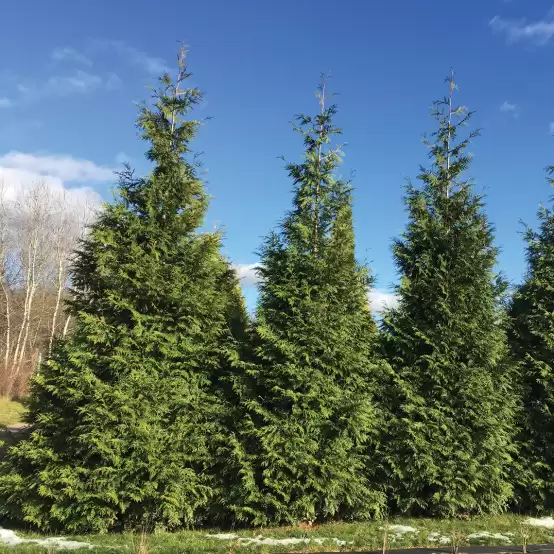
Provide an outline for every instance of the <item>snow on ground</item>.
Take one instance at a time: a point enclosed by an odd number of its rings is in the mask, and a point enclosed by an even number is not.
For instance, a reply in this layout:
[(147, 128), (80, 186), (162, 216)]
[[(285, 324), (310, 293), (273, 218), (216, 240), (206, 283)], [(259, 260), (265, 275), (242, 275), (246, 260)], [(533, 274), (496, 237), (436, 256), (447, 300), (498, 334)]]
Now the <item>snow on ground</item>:
[(430, 542), (436, 542), (443, 545), (451, 544), (452, 541), (450, 537), (442, 535), (437, 532), (433, 532), (435, 533), (430, 533), (426, 539)]
[(223, 533), (219, 534), (207, 534), (206, 537), (208, 538), (220, 540), (232, 540), (237, 539), (240, 537), (237, 535), (232, 533), (224, 534), (226, 533)]
[(413, 527), (403, 525), (396, 524), (392, 525), (389, 525), (385, 527), (380, 527), (380, 530), (388, 530), (390, 534), (389, 539), (389, 543), (395, 543), (397, 539), (403, 538), (404, 534), (411, 533), (417, 533), (417, 529)]
[(475, 532), (467, 536), (468, 541), (475, 540), (483, 540), (490, 539), (501, 540), (507, 542), (511, 541), (510, 535), (514, 535), (511, 533), (502, 534), (500, 533), (493, 533), (486, 531), (479, 532)]
[(389, 525), (387, 528), (389, 532), (390, 532), (396, 535), (402, 535), (408, 533), (413, 533), (417, 532), (417, 529), (413, 527), (402, 525)]
[(93, 547), (91, 544), (82, 542), (68, 540), (62, 537), (54, 537), (43, 539), (25, 539), (18, 537), (14, 531), (6, 529), (0, 528), (0, 544), (6, 545), (11, 547), (22, 544), (36, 544), (48, 548), (54, 548), (62, 550), (73, 550), (83, 548), (91, 549)]
[(348, 543), (346, 541), (336, 538), (327, 539), (318, 537), (314, 538), (282, 538), (284, 539), (265, 538), (261, 535), (254, 538), (240, 537), (236, 534), (222, 533), (220, 534), (209, 534), (205, 537), (218, 540), (235, 540), (242, 546), (258, 545), (275, 546), (293, 546), (301, 544), (307, 545), (311, 542), (319, 545), (323, 544), (326, 540), (333, 542), (338, 546), (344, 546), (348, 544), (353, 544), (353, 542)]
[(265, 538), (261, 536), (253, 538), (243, 538), (239, 539), (240, 544), (245, 546), (256, 545), (279, 546), (292, 546), (302, 544), (308, 545), (311, 542), (309, 538), (289, 538), (279, 539)]
[[(468, 541), (476, 541), (493, 539), (503, 541), (507, 543), (510, 543), (515, 534), (511, 533), (492, 533), (488, 531), (478, 531), (470, 534), (466, 537)], [(437, 532), (433, 532), (428, 535), (427, 540), (430, 542), (435, 542), (439, 544), (447, 545), (452, 543), (452, 538)]]
[(522, 523), (532, 526), (541, 527), (552, 529), (554, 529), (554, 519), (551, 517), (544, 517), (540, 518), (529, 518)]

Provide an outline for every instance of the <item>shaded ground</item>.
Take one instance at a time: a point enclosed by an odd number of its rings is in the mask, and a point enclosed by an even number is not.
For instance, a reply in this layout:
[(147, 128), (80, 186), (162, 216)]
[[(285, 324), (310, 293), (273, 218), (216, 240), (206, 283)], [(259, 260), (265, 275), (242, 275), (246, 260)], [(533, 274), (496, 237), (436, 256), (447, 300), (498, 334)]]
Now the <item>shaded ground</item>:
[[(524, 543), (534, 545), (554, 542), (554, 520), (542, 520), (534, 522), (545, 526), (534, 526), (524, 523), (528, 518), (521, 516), (505, 515), (461, 520), (397, 519), (389, 521), (387, 531), (384, 522), (354, 523), (336, 523), (306, 528), (295, 527), (258, 529), (243, 531), (188, 531), (141, 536), (137, 534), (115, 534), (66, 537), (70, 540), (84, 543), (82, 552), (115, 552), (175, 554), (180, 553), (248, 554), (255, 553), (290, 553), (374, 551), (382, 551), (384, 542), (388, 543), (387, 550), (409, 547), (430, 547), (433, 552), (450, 554), (458, 545), (460, 554), (464, 552), (463, 547), (471, 545), (506, 545), (506, 551), (522, 552)], [(46, 546), (24, 543), (12, 547), (0, 545), (0, 552), (45, 552), (57, 548), (50, 540)], [(45, 540), (46, 536), (28, 534), (18, 531), (16, 538)]]
[[(21, 403), (9, 400), (0, 396), (0, 462), (2, 459), (6, 448), (15, 443), (18, 439), (22, 437), (26, 427), (21, 421), (25, 410), (24, 406)], [(2, 542), (0, 539), (0, 548)]]
[(0, 426), (8, 426), (13, 425), (20, 424), (23, 415), (25, 411), (25, 409), (21, 403), (13, 401), (3, 397), (0, 397)]

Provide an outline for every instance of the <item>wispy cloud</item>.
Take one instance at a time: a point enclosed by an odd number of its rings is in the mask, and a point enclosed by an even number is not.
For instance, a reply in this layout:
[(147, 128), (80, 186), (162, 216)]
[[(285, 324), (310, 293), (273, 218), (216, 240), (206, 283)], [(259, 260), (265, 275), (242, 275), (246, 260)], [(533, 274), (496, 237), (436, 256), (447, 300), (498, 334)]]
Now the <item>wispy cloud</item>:
[(9, 108), (13, 106), (13, 103), (11, 99), (6, 97), (0, 97), (0, 108)]
[(82, 53), (75, 49), (70, 47), (55, 48), (51, 54), (51, 59), (56, 62), (71, 61), (81, 63), (88, 66), (93, 66), (93, 61)]
[(132, 159), (128, 154), (123, 151), (121, 151), (116, 155), (115, 160), (117, 164), (121, 165), (126, 163), (130, 164), (133, 160)]
[(530, 41), (538, 45), (546, 45), (554, 35), (554, 19), (550, 13), (547, 18), (533, 22), (528, 22), (524, 19), (517, 20), (505, 19), (497, 15), (489, 23), (494, 33), (505, 34), (508, 42), (516, 42), (524, 40)]
[(121, 79), (117, 74), (113, 73), (109, 73), (104, 83), (106, 90), (117, 90), (121, 88), (122, 88), (123, 83)]
[(514, 104), (507, 102), (509, 101), (504, 101), (504, 102), (500, 107), (500, 111), (508, 113), (511, 113), (516, 112), (517, 108), (518, 107)]
[(0, 167), (4, 170), (14, 170), (43, 178), (53, 178), (65, 182), (97, 183), (114, 181), (114, 171), (111, 167), (100, 166), (89, 160), (81, 159), (65, 155), (51, 155), (27, 153), (16, 151), (11, 151), (0, 156)]
[(80, 93), (87, 93), (101, 88), (104, 84), (104, 79), (98, 75), (91, 74), (84, 71), (77, 71), (75, 74), (66, 76), (50, 76), (41, 90), (48, 94), (54, 94), (64, 96), (75, 92)]
[(101, 90), (111, 91), (121, 87), (121, 79), (114, 73), (109, 73), (105, 75), (99, 75), (80, 70), (67, 75), (53, 75), (42, 81), (32, 80), (23, 80), (18, 83), (16, 87), (18, 94), (17, 103), (33, 101), (43, 97), (66, 97), (73, 94), (86, 94)]
[(165, 61), (161, 58), (150, 55), (130, 45), (123, 41), (104, 39), (95, 39), (90, 42), (90, 51), (107, 51), (114, 52), (128, 63), (143, 70), (152, 75), (158, 75), (170, 71)]
[(517, 105), (509, 102), (506, 100), (501, 104), (500, 109), (501, 112), (506, 114), (509, 115), (515, 119), (519, 118), (519, 110)]

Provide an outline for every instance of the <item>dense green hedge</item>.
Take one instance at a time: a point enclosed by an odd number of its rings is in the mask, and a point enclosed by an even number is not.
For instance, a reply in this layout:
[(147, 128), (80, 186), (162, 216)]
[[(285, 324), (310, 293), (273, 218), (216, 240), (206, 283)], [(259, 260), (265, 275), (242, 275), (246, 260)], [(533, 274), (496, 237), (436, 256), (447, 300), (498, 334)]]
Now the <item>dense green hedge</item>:
[(260, 247), (259, 302), (255, 317), (247, 317), (236, 274), (222, 255), (220, 234), (199, 231), (209, 202), (190, 148), (201, 122), (185, 118), (203, 96), (197, 88), (185, 88), (189, 76), (182, 56), (176, 82), (164, 75), (151, 104), (141, 107), (137, 123), (153, 168), (149, 175), (136, 178), (130, 168), (121, 173), (116, 201), (105, 205), (77, 253), (72, 271), (73, 294), (67, 308), (76, 322), (72, 336), (59, 340), (33, 380), (29, 403), (30, 434), (8, 450), (0, 467), (0, 515), (44, 529), (102, 532), (118, 528), (173, 528), (202, 524), (272, 524), (331, 519), (367, 519), (391, 513), (443, 516), (502, 511), (512, 507), (534, 510), (554, 507), (553, 385), (554, 317), (554, 216), (544, 208), (539, 232), (528, 231), (529, 274), (508, 303), (505, 282), (495, 272), (498, 252), (482, 198), (464, 176), (471, 160), (466, 150), (477, 132), (462, 133), (472, 114), (452, 101), (456, 86), (451, 75), (447, 97), (433, 105), (436, 128), (427, 141), (431, 163), (406, 190), (407, 229), (392, 245), (398, 272), (397, 307), (386, 312), (378, 327), (367, 304), (372, 280), (370, 269), (356, 261), (351, 184), (337, 177), (342, 155), (334, 119), (338, 108), (330, 102), (324, 79), (318, 91), (319, 108), (314, 116), (300, 115), (293, 126), (305, 143), (302, 160), (286, 165), (293, 188), (292, 208)]

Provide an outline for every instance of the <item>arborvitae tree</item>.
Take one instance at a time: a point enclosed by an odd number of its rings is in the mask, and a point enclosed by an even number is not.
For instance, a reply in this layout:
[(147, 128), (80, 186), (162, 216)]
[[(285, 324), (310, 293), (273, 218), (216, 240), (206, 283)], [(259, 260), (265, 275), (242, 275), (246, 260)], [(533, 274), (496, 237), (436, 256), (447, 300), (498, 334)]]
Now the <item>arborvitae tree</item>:
[[(554, 506), (554, 296), (554, 215), (551, 209), (543, 206), (538, 213), (540, 223), (538, 232), (527, 227), (526, 233), (528, 270), (524, 282), (514, 294), (510, 311), (511, 318), (510, 341), (514, 355), (519, 364), (519, 381), (521, 388), (522, 407), (520, 420), (521, 427), (518, 439), (520, 450), (517, 467), (518, 485), (516, 499), (519, 508), (534, 510), (552, 510)], [(549, 168), (550, 175), (554, 172), (554, 168)]]
[(496, 512), (505, 507), (513, 491), (506, 472), (510, 464), (513, 427), (513, 400), (511, 390), (511, 371), (506, 359), (505, 313), (502, 302), (504, 284), (494, 272), (498, 251), (493, 244), (493, 230), (486, 218), (482, 196), (475, 194), (473, 182), (461, 178), (472, 160), (466, 149), (478, 132), (471, 132), (467, 138), (458, 139), (460, 127), (466, 125), (471, 116), (465, 107), (453, 107), (452, 98), (455, 87), (453, 75), (448, 80), (451, 93), (443, 100), (436, 102), (432, 113), (439, 126), (427, 142), (432, 166), (419, 172), (420, 187), (408, 186), (405, 200), (409, 217), (408, 229), (393, 245), (394, 260), (401, 276), (397, 289), (398, 307), (388, 312), (383, 320), (383, 343), (394, 373), (383, 409), (389, 409), (388, 441), (383, 446), (385, 478), (391, 485), (390, 496), (392, 509), (415, 514), (450, 516), (461, 513)]
[(197, 88), (182, 88), (189, 75), (181, 52), (178, 77), (175, 83), (165, 74), (152, 106), (143, 105), (137, 122), (142, 138), (151, 144), (146, 156), (153, 163), (153, 170), (146, 178), (135, 178), (130, 170), (121, 174), (116, 202), (105, 206), (76, 255), (73, 271), (73, 298), (67, 307), (76, 324), (71, 338), (58, 341), (50, 359), (40, 369), (32, 385), (28, 420), (33, 433), (11, 450), (0, 470), (0, 514), (47, 529), (62, 527), (66, 531), (104, 531), (117, 527), (174, 527), (194, 522), (220, 484), (213, 470), (228, 438), (223, 424), (228, 412), (220, 382), (237, 356), (236, 337), (244, 320), (235, 274), (220, 253), (220, 234), (199, 231), (209, 201), (195, 163), (190, 161), (190, 144), (202, 122), (182, 119), (203, 97)]
[(332, 124), (337, 106), (326, 107), (324, 81), (318, 92), (320, 111), (315, 117), (300, 115), (294, 127), (303, 137), (306, 149), (303, 162), (286, 165), (294, 186), (293, 209), (287, 214), (278, 231), (269, 235), (261, 250), (259, 301), (255, 326), (255, 361), (248, 371), (242, 399), (246, 412), (242, 430), (241, 473), (233, 491), (237, 518), (259, 524), (321, 520), (333, 516), (364, 518), (380, 512), (384, 501), (371, 482), (373, 468), (368, 466), (365, 452), (375, 430), (376, 415), (372, 406), (371, 385), (377, 366), (371, 359), (376, 327), (368, 307), (367, 291), (370, 280), (367, 269), (355, 262), (350, 185), (334, 176), (341, 159), (340, 148), (331, 147), (332, 138), (341, 131)]

